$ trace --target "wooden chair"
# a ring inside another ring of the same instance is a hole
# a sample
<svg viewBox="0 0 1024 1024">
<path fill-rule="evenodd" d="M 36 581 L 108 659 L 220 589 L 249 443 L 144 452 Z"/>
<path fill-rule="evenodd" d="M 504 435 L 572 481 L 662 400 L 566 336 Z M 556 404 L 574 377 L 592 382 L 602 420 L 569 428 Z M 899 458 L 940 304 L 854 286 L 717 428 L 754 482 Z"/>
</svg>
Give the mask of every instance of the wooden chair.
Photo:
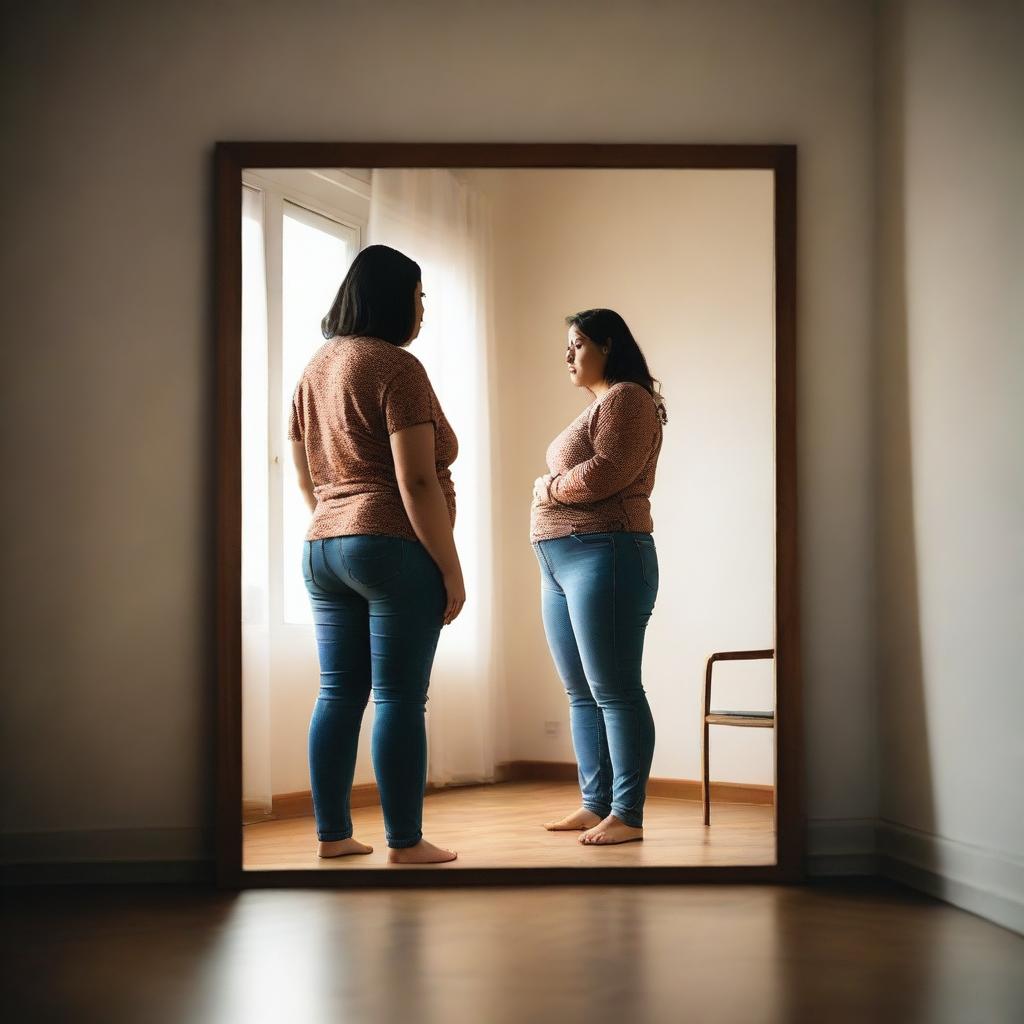
<svg viewBox="0 0 1024 1024">
<path fill-rule="evenodd" d="M 757 728 L 775 728 L 775 712 L 716 710 L 710 710 L 713 666 L 716 662 L 734 660 L 768 660 L 774 658 L 774 650 L 715 652 L 707 659 L 702 708 L 702 741 L 701 745 L 703 822 L 707 827 L 710 823 L 709 742 L 709 726 L 713 724 Z"/>
</svg>

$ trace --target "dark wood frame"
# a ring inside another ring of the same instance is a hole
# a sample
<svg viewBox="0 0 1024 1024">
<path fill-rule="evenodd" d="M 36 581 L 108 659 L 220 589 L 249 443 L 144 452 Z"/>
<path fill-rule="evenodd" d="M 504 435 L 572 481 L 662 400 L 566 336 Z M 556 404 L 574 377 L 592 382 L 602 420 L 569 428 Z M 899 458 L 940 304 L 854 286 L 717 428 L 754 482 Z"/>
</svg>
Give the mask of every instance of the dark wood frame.
<svg viewBox="0 0 1024 1024">
<path fill-rule="evenodd" d="M 219 143 L 215 149 L 216 423 L 216 575 L 215 608 L 217 704 L 216 878 L 223 887 L 320 886 L 383 886 L 428 887 L 516 884 L 722 882 L 791 882 L 803 878 L 802 723 L 798 591 L 796 433 L 796 149 L 795 145 L 601 144 L 263 143 Z M 241 179 L 243 168 L 353 167 L 765 169 L 774 173 L 776 356 L 776 864 L 744 867 L 486 868 L 446 870 L 390 870 L 380 869 L 242 871 L 241 537 L 240 380 L 241 332 Z"/>
</svg>

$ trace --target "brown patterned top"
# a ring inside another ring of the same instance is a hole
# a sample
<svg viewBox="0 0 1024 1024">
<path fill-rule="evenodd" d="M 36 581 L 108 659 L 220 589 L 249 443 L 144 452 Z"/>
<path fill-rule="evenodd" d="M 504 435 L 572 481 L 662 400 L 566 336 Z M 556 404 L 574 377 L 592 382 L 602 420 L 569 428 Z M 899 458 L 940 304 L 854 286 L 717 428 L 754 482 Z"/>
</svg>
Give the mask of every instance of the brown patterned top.
<svg viewBox="0 0 1024 1024">
<path fill-rule="evenodd" d="M 653 398 L 641 385 L 625 382 L 612 385 L 607 392 L 589 406 L 553 440 L 545 454 L 549 470 L 554 476 L 549 489 L 551 501 L 534 500 L 531 510 L 531 542 L 579 533 L 608 532 L 653 532 L 650 502 L 662 440 L 662 424 Z"/>
<path fill-rule="evenodd" d="M 289 440 L 303 442 L 317 503 L 306 539 L 364 534 L 389 535 L 417 539 L 399 493 L 389 435 L 419 423 L 434 422 L 437 475 L 454 525 L 456 508 L 455 492 L 449 468 L 459 452 L 456 436 L 444 415 L 423 366 L 413 354 L 382 339 L 366 337 L 337 337 L 325 343 L 312 357 L 295 389 L 288 432 Z"/>
</svg>

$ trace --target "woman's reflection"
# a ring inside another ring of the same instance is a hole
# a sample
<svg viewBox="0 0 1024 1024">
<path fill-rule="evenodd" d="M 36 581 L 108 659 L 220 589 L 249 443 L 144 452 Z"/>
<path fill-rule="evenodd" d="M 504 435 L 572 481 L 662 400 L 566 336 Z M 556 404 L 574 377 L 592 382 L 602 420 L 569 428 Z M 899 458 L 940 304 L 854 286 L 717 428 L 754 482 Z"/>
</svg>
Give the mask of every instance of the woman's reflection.
<svg viewBox="0 0 1024 1024">
<path fill-rule="evenodd" d="M 550 472 L 536 481 L 530 534 L 540 567 L 543 622 L 551 654 L 569 698 L 571 731 L 582 798 L 580 808 L 545 827 L 553 831 L 582 831 L 581 844 L 606 845 L 642 840 L 645 793 L 654 751 L 655 728 L 640 675 L 645 633 L 655 602 L 659 580 L 650 501 L 667 413 L 640 348 L 622 317 L 610 309 L 592 309 L 568 317 L 567 373 L 575 386 L 587 389 L 595 400 L 551 442 L 546 455 Z"/>
</svg>

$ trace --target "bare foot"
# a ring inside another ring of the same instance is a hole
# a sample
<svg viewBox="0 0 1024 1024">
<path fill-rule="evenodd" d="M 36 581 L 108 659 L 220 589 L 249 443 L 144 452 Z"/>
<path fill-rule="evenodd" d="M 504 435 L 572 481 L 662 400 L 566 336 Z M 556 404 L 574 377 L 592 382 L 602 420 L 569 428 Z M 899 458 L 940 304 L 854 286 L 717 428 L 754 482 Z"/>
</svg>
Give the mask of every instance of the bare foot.
<svg viewBox="0 0 1024 1024">
<path fill-rule="evenodd" d="M 453 861 L 458 857 L 456 852 L 440 848 L 422 839 L 415 846 L 388 850 L 387 858 L 388 864 L 433 864 Z"/>
<path fill-rule="evenodd" d="M 578 840 L 582 845 L 611 845 L 644 840 L 643 829 L 626 825 L 614 815 L 612 813 L 596 826 L 583 833 Z"/>
<path fill-rule="evenodd" d="M 355 854 L 362 855 L 373 853 L 373 848 L 352 838 L 335 841 L 321 841 L 318 845 L 318 858 L 331 858 Z"/>
<path fill-rule="evenodd" d="M 543 824 L 545 829 L 551 831 L 580 831 L 590 829 L 599 824 L 602 820 L 599 815 L 585 808 L 581 808 L 561 819 Z"/>
</svg>

